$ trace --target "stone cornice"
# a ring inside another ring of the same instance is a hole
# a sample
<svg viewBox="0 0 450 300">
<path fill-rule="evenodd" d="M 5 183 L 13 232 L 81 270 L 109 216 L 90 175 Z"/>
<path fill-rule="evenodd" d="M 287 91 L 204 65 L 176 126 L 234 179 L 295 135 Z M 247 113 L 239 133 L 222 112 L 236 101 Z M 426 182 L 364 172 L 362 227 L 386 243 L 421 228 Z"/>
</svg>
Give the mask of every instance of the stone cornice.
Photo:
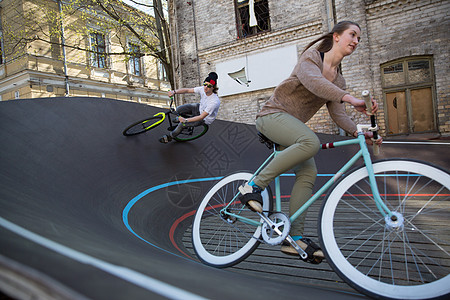
<svg viewBox="0 0 450 300">
<path fill-rule="evenodd" d="M 205 59 L 212 57 L 216 58 L 219 57 L 226 57 L 244 54 L 250 52 L 281 44 L 285 44 L 302 39 L 306 37 L 322 34 L 322 22 L 319 20 L 297 26 L 273 32 L 269 32 L 243 39 L 237 40 L 232 43 L 199 51 L 198 54 L 200 58 Z"/>
<path fill-rule="evenodd" d="M 387 15 L 396 14 L 400 10 L 409 10 L 439 2 L 442 2 L 442 0 L 430 0 L 426 1 L 420 0 L 384 0 L 382 1 L 376 1 L 366 6 L 366 11 L 369 17 L 379 17 L 379 14 L 383 14 L 383 16 Z"/>
</svg>

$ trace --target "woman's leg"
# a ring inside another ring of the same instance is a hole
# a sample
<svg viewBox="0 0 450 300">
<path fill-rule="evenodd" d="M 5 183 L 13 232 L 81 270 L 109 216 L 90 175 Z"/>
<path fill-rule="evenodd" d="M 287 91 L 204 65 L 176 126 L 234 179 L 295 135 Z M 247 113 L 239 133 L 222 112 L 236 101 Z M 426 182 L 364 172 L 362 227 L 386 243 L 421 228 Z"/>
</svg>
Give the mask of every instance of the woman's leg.
<svg viewBox="0 0 450 300">
<path fill-rule="evenodd" d="M 294 214 L 311 196 L 313 187 L 317 173 L 315 162 L 313 157 L 319 151 L 320 142 L 315 133 L 301 121 L 290 115 L 285 113 L 277 113 L 257 118 L 257 129 L 270 139 L 285 148 L 257 175 L 253 181 L 258 187 L 265 188 L 276 177 L 293 168 L 296 175 L 296 180 L 293 187 L 290 200 L 290 215 Z M 291 232 L 291 236 L 299 236 L 303 235 L 304 223 L 306 213 L 304 213 L 292 223 Z"/>
<path fill-rule="evenodd" d="M 314 158 L 311 158 L 306 161 L 300 164 L 293 169 L 296 175 L 296 179 L 292 191 L 290 200 L 289 213 L 290 217 L 311 197 L 314 184 L 317 174 L 317 170 Z M 290 234 L 293 236 L 303 236 L 305 217 L 306 219 L 306 211 L 297 218 L 297 219 L 292 222 L 291 227 Z"/>
<path fill-rule="evenodd" d="M 286 148 L 275 156 L 275 158 L 257 175 L 253 181 L 256 185 L 262 188 L 267 187 L 272 180 L 279 175 L 312 158 L 318 152 L 320 144 L 319 139 L 311 129 L 298 119 L 286 113 L 276 113 L 257 118 L 256 124 L 257 129 L 270 139 L 275 142 Z"/>
</svg>

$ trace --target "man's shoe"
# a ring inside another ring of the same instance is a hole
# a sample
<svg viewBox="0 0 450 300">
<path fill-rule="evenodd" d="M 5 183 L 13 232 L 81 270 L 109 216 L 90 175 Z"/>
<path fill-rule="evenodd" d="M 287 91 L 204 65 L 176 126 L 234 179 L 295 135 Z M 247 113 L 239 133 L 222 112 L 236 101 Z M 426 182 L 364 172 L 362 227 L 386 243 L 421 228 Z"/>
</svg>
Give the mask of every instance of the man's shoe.
<svg viewBox="0 0 450 300">
<path fill-rule="evenodd" d="M 308 257 L 308 262 L 315 263 L 315 264 L 320 263 L 324 256 L 323 252 L 318 245 L 317 246 L 314 242 L 307 238 L 303 238 L 295 242 L 308 254 L 309 258 Z M 281 251 L 286 254 L 291 255 L 299 255 L 299 254 L 295 248 L 291 246 L 289 242 L 285 241 L 284 240 L 281 247 Z"/>
<path fill-rule="evenodd" d="M 261 194 L 262 191 L 261 188 L 254 186 L 255 187 L 250 186 L 247 182 L 245 185 L 239 187 L 239 191 L 241 194 L 241 196 L 239 196 L 239 200 L 240 200 L 242 204 L 246 205 L 250 210 L 261 213 L 263 212 L 263 202 Z"/>
<path fill-rule="evenodd" d="M 167 143 L 171 141 L 172 139 L 172 137 L 168 135 L 164 135 L 158 140 L 162 143 Z"/>
</svg>

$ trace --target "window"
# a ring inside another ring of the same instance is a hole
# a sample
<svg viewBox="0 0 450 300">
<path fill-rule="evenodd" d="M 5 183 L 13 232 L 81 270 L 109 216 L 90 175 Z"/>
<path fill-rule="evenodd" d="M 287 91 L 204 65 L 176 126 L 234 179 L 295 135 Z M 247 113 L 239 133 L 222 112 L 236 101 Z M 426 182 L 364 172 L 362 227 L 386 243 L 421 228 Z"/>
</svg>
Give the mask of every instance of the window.
<svg viewBox="0 0 450 300">
<path fill-rule="evenodd" d="M 142 75 L 141 68 L 141 61 L 140 57 L 142 56 L 140 52 L 140 48 L 139 46 L 135 44 L 129 43 L 129 50 L 131 54 L 129 59 L 130 69 L 130 73 L 137 76 L 141 76 Z"/>
<path fill-rule="evenodd" d="M 169 81 L 167 74 L 167 73 L 164 66 L 161 61 L 158 61 L 158 74 L 159 80 L 164 81 Z"/>
<path fill-rule="evenodd" d="M 386 132 L 388 135 L 433 132 L 436 131 L 436 118 L 433 74 L 431 57 L 413 57 L 385 64 L 381 66 L 384 99 L 385 99 Z"/>
<path fill-rule="evenodd" d="M 0 64 L 4 64 L 4 46 L 3 31 L 2 26 L 3 22 L 2 22 L 1 13 L 0 15 Z M 2 11 L 2 9 L 0 7 L 0 14 Z M 0 0 L 0 4 L 2 1 Z"/>
<path fill-rule="evenodd" d="M 3 43 L 3 38 L 1 30 L 0 33 L 0 65 L 4 63 L 4 59 L 3 56 L 4 58 Z"/>
<path fill-rule="evenodd" d="M 237 29 L 238 38 L 245 38 L 249 36 L 255 35 L 259 33 L 269 31 L 270 29 L 270 21 L 268 0 L 235 0 Z"/>
<path fill-rule="evenodd" d="M 101 68 L 105 68 L 107 67 L 106 56 L 107 58 L 106 50 L 106 46 L 105 35 L 101 33 L 95 32 L 94 32 L 90 34 L 91 51 L 93 51 L 91 57 L 91 65 L 95 67 Z"/>
<path fill-rule="evenodd" d="M 4 64 L 4 47 L 3 32 L 1 27 L 1 23 L 0 24 L 0 64 Z M 1 19 L 0 18 L 0 23 L 1 21 Z"/>
</svg>

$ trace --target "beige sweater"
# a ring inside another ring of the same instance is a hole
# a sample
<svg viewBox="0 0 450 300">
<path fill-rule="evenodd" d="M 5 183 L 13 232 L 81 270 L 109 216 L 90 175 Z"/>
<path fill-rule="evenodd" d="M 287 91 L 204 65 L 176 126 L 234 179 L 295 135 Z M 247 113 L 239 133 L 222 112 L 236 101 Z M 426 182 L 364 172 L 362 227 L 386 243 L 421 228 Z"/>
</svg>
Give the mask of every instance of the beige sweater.
<svg viewBox="0 0 450 300">
<path fill-rule="evenodd" d="M 342 97 L 349 92 L 344 91 L 345 87 L 345 81 L 342 75 L 338 72 L 336 78 L 331 82 L 322 75 L 323 63 L 319 51 L 314 48 L 310 48 L 302 54 L 299 61 L 290 76 L 276 87 L 272 96 L 265 104 L 257 115 L 258 117 L 277 112 L 285 112 L 292 115 L 306 124 L 325 103 L 332 118 L 337 125 L 350 134 L 353 134 L 356 130 L 356 125 L 345 112 L 344 105 L 341 101 Z"/>
</svg>

